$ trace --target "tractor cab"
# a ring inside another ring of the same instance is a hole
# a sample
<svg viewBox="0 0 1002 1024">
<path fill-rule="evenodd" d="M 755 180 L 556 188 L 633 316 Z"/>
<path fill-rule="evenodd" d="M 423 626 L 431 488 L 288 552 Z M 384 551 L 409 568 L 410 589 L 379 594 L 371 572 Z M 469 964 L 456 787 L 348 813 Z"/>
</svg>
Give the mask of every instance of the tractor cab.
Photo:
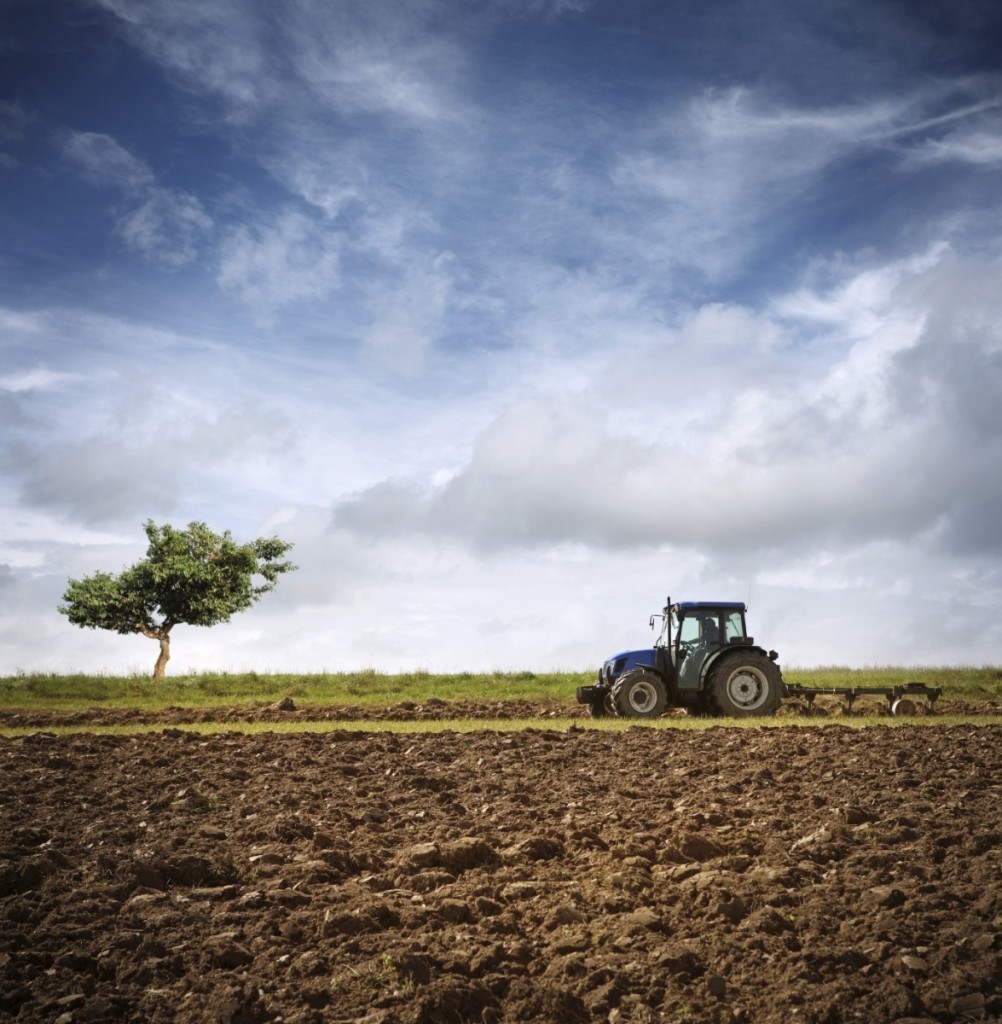
<svg viewBox="0 0 1002 1024">
<path fill-rule="evenodd" d="M 681 693 L 698 691 L 708 662 L 723 650 L 736 646 L 753 644 L 752 638 L 747 636 L 745 621 L 746 605 L 738 602 L 684 602 L 665 607 L 663 626 L 659 644 L 665 646 L 677 687 Z"/>
</svg>

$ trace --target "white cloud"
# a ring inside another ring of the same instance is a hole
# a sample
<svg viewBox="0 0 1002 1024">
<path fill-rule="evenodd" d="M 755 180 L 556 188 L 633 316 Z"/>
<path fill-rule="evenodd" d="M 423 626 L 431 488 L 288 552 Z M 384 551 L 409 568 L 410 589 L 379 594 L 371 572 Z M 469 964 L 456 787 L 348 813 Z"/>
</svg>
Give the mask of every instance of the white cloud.
<svg viewBox="0 0 1002 1024">
<path fill-rule="evenodd" d="M 63 151 L 66 157 L 77 166 L 85 178 L 93 184 L 101 186 L 114 186 L 133 193 L 142 193 L 154 185 L 154 176 L 147 164 L 129 152 L 110 136 L 99 133 L 75 131 L 67 131 L 63 140 Z"/>
<path fill-rule="evenodd" d="M 328 297 L 338 287 L 340 256 L 343 240 L 335 230 L 293 211 L 280 214 L 271 222 L 232 229 L 222 246 L 217 281 L 222 288 L 236 292 L 239 298 L 266 320 L 281 306 L 296 300 L 316 300 Z"/>
<path fill-rule="evenodd" d="M 181 494 L 210 506 L 236 489 L 246 490 L 246 474 L 259 472 L 289 444 L 289 419 L 274 403 L 248 396 L 249 382 L 238 359 L 196 339 L 89 314 L 66 310 L 20 316 L 22 343 L 7 346 L 14 371 L 0 380 L 1 414 L 5 427 L 0 452 L 4 469 L 0 500 L 37 510 L 94 527 L 171 513 L 181 506 Z M 44 348 L 52 365 L 39 367 L 34 354 Z"/>
<path fill-rule="evenodd" d="M 196 259 L 202 242 L 214 224 L 197 198 L 181 190 L 158 186 L 153 173 L 145 162 L 134 156 L 108 135 L 68 130 L 63 139 L 63 154 L 79 169 L 86 180 L 97 186 L 108 186 L 121 190 L 127 198 L 124 209 L 118 213 L 116 230 L 128 246 L 152 262 L 177 268 Z"/>
<path fill-rule="evenodd" d="M 1002 126 L 998 126 L 993 130 L 974 130 L 951 133 L 944 138 L 930 141 L 915 151 L 915 155 L 918 160 L 928 162 L 959 162 L 990 167 L 1002 164 Z"/>
<path fill-rule="evenodd" d="M 141 391 L 102 421 L 70 404 L 66 422 L 90 424 L 73 442 L 51 441 L 25 483 L 33 504 L 15 510 L 28 523 L 0 556 L 10 567 L 0 585 L 8 619 L 45 637 L 45 649 L 28 659 L 15 634 L 0 629 L 0 656 L 9 666 L 149 668 L 147 644 L 73 631 L 53 611 L 68 576 L 126 564 L 142 553 L 122 543 L 127 528 L 162 506 L 175 522 L 199 517 L 249 536 L 275 533 L 294 542 L 299 570 L 253 612 L 216 631 L 181 631 L 173 668 L 311 670 L 374 666 L 389 669 L 584 668 L 617 649 L 650 643 L 645 619 L 666 596 L 748 600 L 756 634 L 792 664 L 990 660 L 1001 639 L 993 610 L 1002 596 L 998 518 L 1002 457 L 995 391 L 1002 349 L 999 269 L 938 248 L 888 266 L 834 264 L 822 290 L 795 290 L 768 313 L 721 303 L 706 304 L 669 329 L 643 316 L 623 323 L 614 351 L 581 356 L 540 343 L 507 363 L 504 394 L 471 391 L 465 412 L 428 396 L 351 395 L 364 381 L 305 367 L 298 381 L 257 358 L 229 364 L 224 390 L 206 389 L 205 353 L 187 339 L 152 339 L 149 350 L 174 364 L 169 387 Z M 288 412 L 285 420 L 237 410 L 250 374 L 258 374 Z M 58 549 L 43 540 L 70 510 L 75 523 L 114 524 L 116 534 L 64 537 Z M 129 327 L 104 323 L 87 327 L 102 337 L 128 337 Z M 153 470 L 163 474 L 164 491 L 144 490 Z M 170 509 L 161 504 L 180 480 L 181 493 Z M 42 401 L 45 392 L 17 391 L 12 397 Z M 38 318 L 27 326 L 48 331 L 53 319 Z M 212 412 L 229 390 L 229 411 Z M 625 312 L 610 298 L 604 316 Z M 113 514 L 102 492 L 119 498 Z"/>
<path fill-rule="evenodd" d="M 36 432 L 30 441 L 14 440 L 5 446 L 4 458 L 9 485 L 14 483 L 21 507 L 47 512 L 89 527 L 104 527 L 176 514 L 185 501 L 197 503 L 210 510 L 235 490 L 246 494 L 254 489 L 245 483 L 245 473 L 257 478 L 288 443 L 288 423 L 284 416 L 259 407 L 242 411 L 232 407 L 199 410 L 171 395 L 170 389 L 147 382 L 141 403 L 131 406 L 124 381 L 119 384 L 123 399 L 103 411 L 105 419 L 91 431 L 79 430 L 75 439 L 55 435 L 44 444 Z"/>
<path fill-rule="evenodd" d="M 304 86 L 320 105 L 350 113 L 388 115 L 424 122 L 452 117 L 461 93 L 449 85 L 462 65 L 461 52 L 444 36 L 426 27 L 437 15 L 435 7 L 421 1 L 403 5 L 372 0 L 345 0 L 337 4 L 306 0 L 271 8 L 241 0 L 179 0 L 170 4 L 152 6 L 132 0 L 98 0 L 117 16 L 131 39 L 190 86 L 221 98 L 233 119 L 243 121 L 289 106 L 293 93 L 302 104 Z"/>
<path fill-rule="evenodd" d="M 641 144 L 621 154 L 612 171 L 613 184 L 625 192 L 651 196 L 660 201 L 657 217 L 658 232 L 668 239 L 677 262 L 691 263 L 712 274 L 728 272 L 754 242 L 752 228 L 768 231 L 770 219 L 810 184 L 834 160 L 856 147 L 870 144 L 902 115 L 901 103 L 881 103 L 827 110 L 799 110 L 768 103 L 762 96 L 745 87 L 705 93 L 664 118 Z"/>
<path fill-rule="evenodd" d="M 148 260 L 176 267 L 189 263 L 198 256 L 205 235 L 213 226 L 212 220 L 193 196 L 171 189 L 156 189 L 151 191 L 140 205 L 120 218 L 117 231 L 129 247 L 143 254 Z"/>
<path fill-rule="evenodd" d="M 376 320 L 362 335 L 362 345 L 377 360 L 402 376 L 413 376 L 422 369 L 426 355 L 438 336 L 449 300 L 452 283 L 451 266 L 455 260 L 451 253 L 442 253 L 427 265 L 410 268 L 391 296 L 380 299 Z"/>
<path fill-rule="evenodd" d="M 896 156 L 902 168 L 915 170 L 934 160 L 952 159 L 989 164 L 996 160 L 998 131 L 985 125 L 996 103 L 968 105 L 931 119 L 925 111 L 948 100 L 952 83 L 898 97 L 825 108 L 791 107 L 769 100 L 762 92 L 745 87 L 707 91 L 666 115 L 635 144 L 624 148 L 612 169 L 612 181 L 625 196 L 647 196 L 658 202 L 652 223 L 664 241 L 659 246 L 677 263 L 694 266 L 713 277 L 730 273 L 785 220 L 804 194 L 817 195 L 822 179 L 840 163 L 880 153 Z"/>
<path fill-rule="evenodd" d="M 0 376 L 0 391 L 15 393 L 48 390 L 83 379 L 77 374 L 55 372 L 41 366 L 22 372 Z"/>
<path fill-rule="evenodd" d="M 335 6 L 307 1 L 291 8 L 284 26 L 288 34 L 295 70 L 303 81 L 324 104 L 349 113 L 394 115 L 410 121 L 425 122 L 454 118 L 461 104 L 458 93 L 453 84 L 463 65 L 462 52 L 444 35 L 426 31 L 425 22 L 434 16 L 426 3 L 415 3 L 408 6 L 350 2 Z"/>
<path fill-rule="evenodd" d="M 137 0 L 95 0 L 103 7 L 118 17 L 128 36 L 150 55 L 187 83 L 218 94 L 236 114 L 267 101 L 273 70 L 266 46 L 269 36 L 268 19 L 259 17 L 255 6 L 240 0 L 173 0 L 168 4 L 150 4 Z"/>
<path fill-rule="evenodd" d="M 412 478 L 386 481 L 336 505 L 334 523 L 365 536 L 420 535 L 455 538 L 479 550 L 538 548 L 569 541 L 609 549 L 669 545 L 717 550 L 794 548 L 818 542 L 870 541 L 888 537 L 953 536 L 962 526 L 992 548 L 1002 537 L 990 513 L 1002 475 L 1002 445 L 991 381 L 1000 380 L 999 269 L 981 267 L 962 303 L 950 295 L 948 283 L 961 275 L 947 254 L 933 264 L 923 257 L 878 274 L 865 269 L 836 290 L 838 298 L 776 302 L 789 319 L 794 308 L 842 321 L 846 335 L 838 349 L 795 366 L 786 355 L 783 372 L 770 374 L 778 349 L 795 351 L 795 331 L 737 309 L 710 306 L 659 347 L 637 347 L 611 371 L 618 401 L 602 403 L 610 391 L 597 380 L 578 395 L 539 394 L 507 408 L 479 438 L 466 465 L 439 484 Z M 994 441 L 970 453 L 967 434 L 979 431 Z"/>
<path fill-rule="evenodd" d="M 914 164 L 949 162 L 975 165 L 990 166 L 1002 162 L 1002 101 L 997 90 L 993 90 L 985 99 L 903 127 L 895 134 L 901 136 L 909 160 Z"/>
</svg>

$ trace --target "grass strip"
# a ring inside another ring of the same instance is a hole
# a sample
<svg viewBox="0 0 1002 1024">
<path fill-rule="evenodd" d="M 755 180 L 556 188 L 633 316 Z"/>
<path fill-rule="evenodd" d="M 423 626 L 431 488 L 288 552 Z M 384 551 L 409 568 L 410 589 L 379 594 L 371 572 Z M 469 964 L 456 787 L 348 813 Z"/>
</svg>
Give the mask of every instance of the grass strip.
<svg viewBox="0 0 1002 1024">
<path fill-rule="evenodd" d="M 380 707 L 406 700 L 422 703 L 432 699 L 499 701 L 511 700 L 574 701 L 577 686 L 593 683 L 597 672 L 508 672 L 439 674 L 421 671 L 395 674 L 368 671 L 303 674 L 273 673 L 205 673 L 182 675 L 155 681 L 145 676 L 32 673 L 0 676 L 0 707 L 33 710 L 84 710 L 96 706 L 126 709 L 203 708 L 246 704 L 260 708 L 288 696 L 301 706 L 350 705 Z M 876 667 L 857 669 L 829 666 L 817 668 L 783 668 L 786 682 L 818 687 L 847 686 L 894 686 L 913 680 L 944 687 L 944 698 L 977 702 L 1002 700 L 1002 668 L 995 666 L 969 667 Z"/>
<path fill-rule="evenodd" d="M 56 735 L 105 735 L 134 736 L 180 731 L 203 735 L 234 733 L 246 735 L 348 732 L 407 734 L 452 732 L 589 731 L 618 733 L 630 730 L 657 730 L 688 731 L 714 729 L 763 729 L 792 728 L 803 729 L 845 727 L 858 729 L 877 728 L 937 728 L 959 726 L 1002 726 L 1002 715 L 955 716 L 922 715 L 908 718 L 894 718 L 879 716 L 832 718 L 825 717 L 728 719 L 724 718 L 667 718 L 641 722 L 621 719 L 496 719 L 312 721 L 278 722 L 207 722 L 172 725 L 133 723 L 113 725 L 80 724 L 39 727 L 0 728 L 0 738 L 14 738 L 40 733 Z"/>
</svg>

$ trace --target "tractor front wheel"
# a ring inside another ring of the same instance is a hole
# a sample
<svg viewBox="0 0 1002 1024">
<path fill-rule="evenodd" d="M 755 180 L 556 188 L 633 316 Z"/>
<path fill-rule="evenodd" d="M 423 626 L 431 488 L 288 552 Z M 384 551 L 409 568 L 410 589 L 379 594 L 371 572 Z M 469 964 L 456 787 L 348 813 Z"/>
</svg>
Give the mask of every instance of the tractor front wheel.
<svg viewBox="0 0 1002 1024">
<path fill-rule="evenodd" d="M 591 718 L 603 718 L 615 715 L 615 710 L 612 704 L 612 697 L 610 691 L 605 691 L 604 693 L 590 701 L 588 705 Z"/>
<path fill-rule="evenodd" d="M 764 655 L 756 652 L 748 652 L 725 657 L 712 667 L 707 683 L 706 695 L 711 712 L 719 716 L 736 717 L 767 716 L 774 714 L 781 700 L 781 678 L 777 665 Z"/>
<path fill-rule="evenodd" d="M 664 683 L 660 677 L 651 672 L 639 669 L 624 672 L 616 681 L 611 690 L 612 705 L 617 715 L 630 718 L 651 718 L 658 717 L 664 712 L 667 705 L 667 695 Z"/>
</svg>

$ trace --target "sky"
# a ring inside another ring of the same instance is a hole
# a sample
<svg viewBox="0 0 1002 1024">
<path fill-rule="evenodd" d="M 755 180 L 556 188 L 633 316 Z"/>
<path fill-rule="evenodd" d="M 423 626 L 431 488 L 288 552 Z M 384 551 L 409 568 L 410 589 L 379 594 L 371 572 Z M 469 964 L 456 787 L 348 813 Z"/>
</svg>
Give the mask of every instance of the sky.
<svg viewBox="0 0 1002 1024">
<path fill-rule="evenodd" d="M 59 0 L 0 0 L 0 672 L 149 672 L 158 649 L 150 639 L 75 628 L 57 610 L 69 579 L 124 568 L 146 554 L 142 524 L 203 522 L 242 541 L 273 534 L 292 543 L 297 572 L 226 626 L 174 629 L 170 671 L 587 671 L 615 651 L 651 644 L 648 619 L 667 599 L 746 601 L 750 632 L 787 666 L 1002 664 L 1002 8 L 993 0 L 699 0 Z"/>
</svg>

